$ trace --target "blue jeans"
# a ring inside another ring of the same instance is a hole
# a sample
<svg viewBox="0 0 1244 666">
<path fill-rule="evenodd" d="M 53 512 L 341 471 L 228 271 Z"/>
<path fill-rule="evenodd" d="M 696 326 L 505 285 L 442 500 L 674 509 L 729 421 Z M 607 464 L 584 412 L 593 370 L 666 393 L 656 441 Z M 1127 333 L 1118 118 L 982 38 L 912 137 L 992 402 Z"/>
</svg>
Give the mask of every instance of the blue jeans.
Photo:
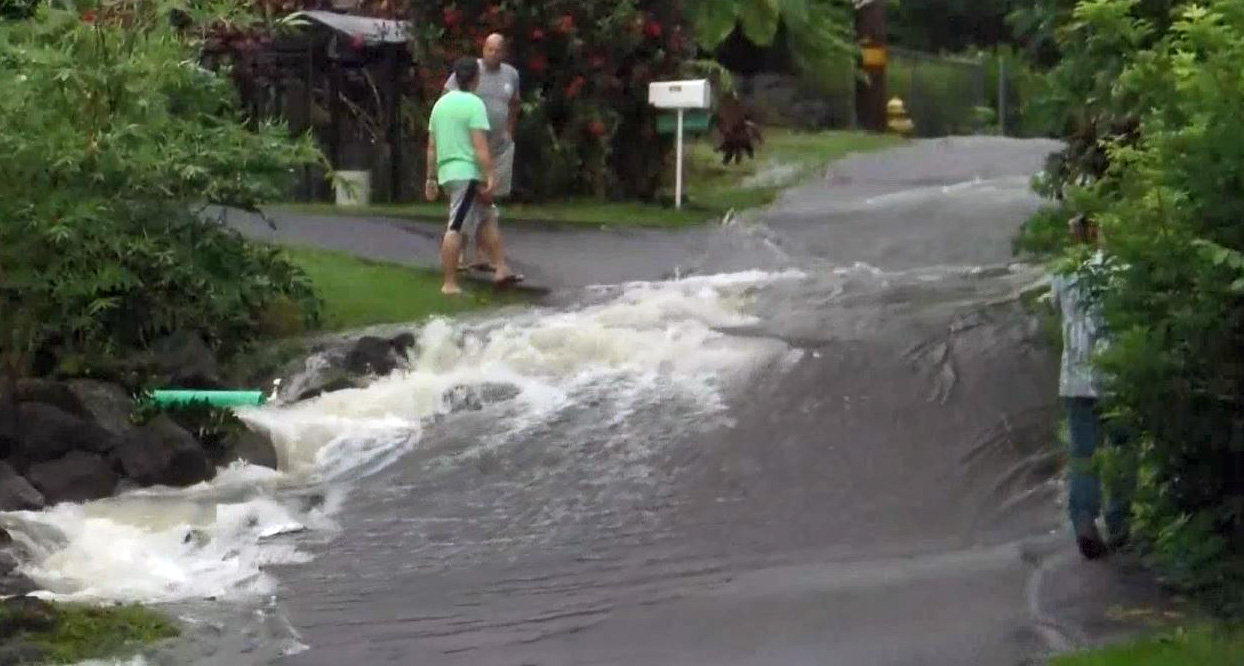
<svg viewBox="0 0 1244 666">
<path fill-rule="evenodd" d="M 1095 520 L 1102 512 L 1102 491 L 1101 484 L 1093 468 L 1093 457 L 1099 445 L 1104 442 L 1112 447 L 1124 444 L 1126 439 L 1121 432 L 1102 421 L 1097 398 L 1079 397 L 1064 397 L 1070 437 L 1069 514 L 1073 529 L 1085 521 Z M 1111 538 L 1127 534 L 1130 509 L 1130 483 L 1124 482 L 1120 488 L 1111 488 L 1109 500 L 1105 508 L 1105 522 Z"/>
</svg>

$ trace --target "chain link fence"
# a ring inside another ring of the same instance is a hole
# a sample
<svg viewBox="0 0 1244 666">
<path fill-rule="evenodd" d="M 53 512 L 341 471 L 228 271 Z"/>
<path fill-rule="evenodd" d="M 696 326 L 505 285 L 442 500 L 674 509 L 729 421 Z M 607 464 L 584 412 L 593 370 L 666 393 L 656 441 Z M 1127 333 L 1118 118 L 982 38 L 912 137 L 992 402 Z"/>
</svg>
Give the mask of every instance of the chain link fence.
<svg viewBox="0 0 1244 666">
<path fill-rule="evenodd" d="M 900 98 L 914 123 L 914 134 L 920 138 L 997 132 L 997 67 L 990 67 L 984 58 L 940 55 L 889 46 L 886 99 Z M 759 121 L 765 124 L 803 129 L 847 129 L 859 127 L 855 112 L 857 66 L 845 61 L 841 66 L 806 75 L 767 73 L 736 77 L 739 91 Z"/>
<path fill-rule="evenodd" d="M 979 59 L 931 54 L 899 48 L 889 47 L 890 57 L 887 70 L 887 99 L 898 98 L 902 100 L 915 126 L 914 135 L 922 137 L 974 134 L 996 128 L 996 111 L 992 107 L 986 63 Z"/>
</svg>

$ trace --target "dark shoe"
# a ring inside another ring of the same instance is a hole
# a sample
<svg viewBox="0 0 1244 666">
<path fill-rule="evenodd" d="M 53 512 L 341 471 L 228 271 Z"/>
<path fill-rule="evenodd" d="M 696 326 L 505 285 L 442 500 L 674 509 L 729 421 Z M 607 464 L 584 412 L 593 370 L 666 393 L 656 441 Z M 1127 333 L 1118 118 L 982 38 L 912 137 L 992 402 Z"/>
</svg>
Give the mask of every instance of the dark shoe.
<svg viewBox="0 0 1244 666">
<path fill-rule="evenodd" d="M 1096 560 L 1106 556 L 1109 552 L 1094 521 L 1089 520 L 1079 524 L 1076 529 L 1076 539 L 1077 545 L 1083 557 L 1088 560 Z"/>
<path fill-rule="evenodd" d="M 494 280 L 494 286 L 499 289 L 510 287 L 516 285 L 524 280 L 523 276 L 519 274 L 511 274 L 502 278 Z"/>
</svg>

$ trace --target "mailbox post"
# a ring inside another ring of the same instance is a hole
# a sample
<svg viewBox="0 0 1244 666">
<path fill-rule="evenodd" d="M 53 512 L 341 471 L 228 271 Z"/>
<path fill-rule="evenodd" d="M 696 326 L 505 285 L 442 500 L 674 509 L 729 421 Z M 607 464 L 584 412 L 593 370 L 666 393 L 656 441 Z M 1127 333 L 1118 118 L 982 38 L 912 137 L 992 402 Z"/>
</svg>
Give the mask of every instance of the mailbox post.
<svg viewBox="0 0 1244 666">
<path fill-rule="evenodd" d="M 687 109 L 708 109 L 711 105 L 711 89 L 708 80 L 689 80 L 685 81 L 652 82 L 649 86 L 649 101 L 653 107 L 676 110 L 677 115 L 676 134 L 676 158 L 675 207 L 680 210 L 682 202 L 684 146 L 683 142 L 684 114 Z"/>
</svg>

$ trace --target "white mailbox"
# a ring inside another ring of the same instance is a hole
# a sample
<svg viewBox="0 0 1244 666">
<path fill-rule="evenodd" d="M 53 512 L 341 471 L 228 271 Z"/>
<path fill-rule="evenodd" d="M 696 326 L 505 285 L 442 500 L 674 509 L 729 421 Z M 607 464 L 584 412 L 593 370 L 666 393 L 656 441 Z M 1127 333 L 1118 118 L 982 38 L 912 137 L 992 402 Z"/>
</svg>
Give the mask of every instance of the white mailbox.
<svg viewBox="0 0 1244 666">
<path fill-rule="evenodd" d="M 658 108 L 679 109 L 705 109 L 711 107 L 711 88 L 708 80 L 686 80 L 679 81 L 651 82 L 649 88 L 649 100 L 651 105 Z"/>
</svg>

